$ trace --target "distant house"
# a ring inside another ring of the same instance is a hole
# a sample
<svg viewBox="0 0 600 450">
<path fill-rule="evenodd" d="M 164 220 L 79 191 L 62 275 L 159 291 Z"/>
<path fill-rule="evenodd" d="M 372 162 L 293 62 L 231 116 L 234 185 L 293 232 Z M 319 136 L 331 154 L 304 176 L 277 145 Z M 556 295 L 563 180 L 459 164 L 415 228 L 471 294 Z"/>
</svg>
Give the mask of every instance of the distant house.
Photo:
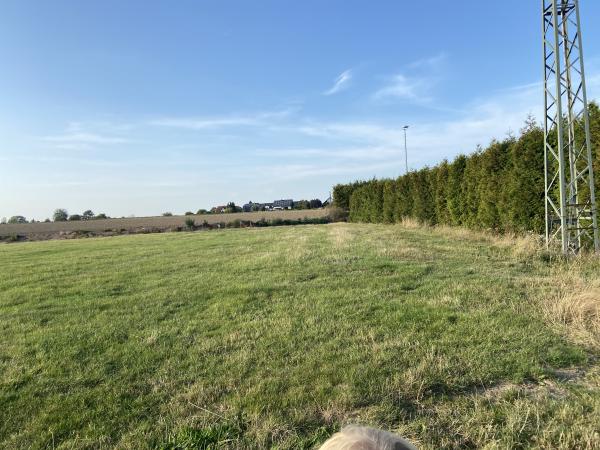
<svg viewBox="0 0 600 450">
<path fill-rule="evenodd" d="M 285 199 L 283 200 L 277 200 L 272 203 L 255 203 L 251 201 L 246 204 L 244 204 L 242 208 L 244 212 L 263 211 L 281 210 L 288 209 L 293 209 L 294 201 L 290 199 Z"/>
<path fill-rule="evenodd" d="M 227 206 L 216 206 L 211 209 L 211 213 L 225 213 L 227 209 Z"/>
<path fill-rule="evenodd" d="M 255 212 L 260 211 L 271 210 L 272 208 L 272 204 L 270 203 L 255 203 L 251 201 L 249 203 L 245 204 L 242 208 L 244 212 Z"/>
<path fill-rule="evenodd" d="M 294 201 L 291 199 L 285 199 L 281 200 L 275 200 L 273 203 L 273 209 L 292 209 L 294 205 Z"/>
</svg>

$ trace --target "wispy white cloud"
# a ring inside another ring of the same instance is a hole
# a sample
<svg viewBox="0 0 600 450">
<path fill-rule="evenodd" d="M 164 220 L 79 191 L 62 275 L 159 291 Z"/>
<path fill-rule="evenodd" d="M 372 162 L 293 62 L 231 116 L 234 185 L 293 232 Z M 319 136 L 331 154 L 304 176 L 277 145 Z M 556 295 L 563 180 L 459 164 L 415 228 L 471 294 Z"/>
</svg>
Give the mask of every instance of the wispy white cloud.
<svg viewBox="0 0 600 450">
<path fill-rule="evenodd" d="M 446 62 L 448 55 L 444 52 L 438 54 L 433 56 L 417 60 L 409 64 L 407 68 L 414 69 L 420 69 L 424 68 L 429 69 L 438 69 Z"/>
<path fill-rule="evenodd" d="M 118 137 L 105 136 L 97 134 L 80 132 L 78 133 L 69 133 L 61 135 L 51 136 L 46 136 L 41 139 L 45 141 L 58 144 L 67 144 L 71 145 L 78 144 L 96 144 L 105 145 L 126 143 L 130 141 L 124 138 Z"/>
<path fill-rule="evenodd" d="M 296 163 L 267 165 L 250 168 L 245 170 L 239 174 L 240 178 L 253 180 L 260 179 L 264 179 L 264 174 L 269 174 L 269 181 L 274 182 L 288 182 L 294 180 L 312 179 L 322 177 L 340 176 L 347 177 L 359 177 L 372 176 L 385 170 L 401 167 L 403 163 L 398 159 L 397 161 L 373 162 L 365 164 L 364 162 L 355 161 L 342 164 L 321 164 L 317 163 L 309 164 Z"/>
<path fill-rule="evenodd" d="M 108 126 L 106 123 L 99 128 L 95 127 L 91 128 L 79 122 L 70 122 L 67 126 L 64 132 L 60 134 L 44 136 L 38 139 L 46 143 L 50 144 L 52 148 L 68 150 L 84 150 L 99 146 L 108 146 L 128 143 L 132 142 L 130 139 L 105 130 Z M 116 127 L 109 127 L 111 131 L 116 129 Z"/>
<path fill-rule="evenodd" d="M 224 116 L 202 117 L 170 117 L 162 118 L 150 121 L 149 125 L 154 126 L 186 129 L 193 130 L 202 130 L 215 128 L 234 127 L 242 127 L 263 126 L 271 122 L 280 120 L 290 116 L 293 112 L 292 108 L 284 110 L 271 112 L 261 112 L 250 114 Z"/>
<path fill-rule="evenodd" d="M 323 93 L 323 95 L 330 96 L 338 93 L 348 88 L 350 85 L 353 78 L 353 73 L 351 69 L 348 69 L 340 74 L 336 79 L 333 86 L 330 89 Z"/>
<path fill-rule="evenodd" d="M 460 153 L 469 153 L 475 150 L 478 145 L 486 145 L 494 138 L 502 139 L 510 131 L 514 132 L 520 129 L 529 113 L 541 117 L 540 95 L 541 89 L 538 83 L 501 90 L 489 97 L 477 99 L 465 106 L 467 112 L 448 114 L 446 119 L 433 122 L 423 121 L 412 125 L 409 131 L 409 163 L 412 168 L 435 164 L 445 158 L 451 159 Z M 367 167 L 383 159 L 393 162 L 398 161 L 403 152 L 403 132 L 400 120 L 392 121 L 342 121 L 326 122 L 308 121 L 295 127 L 295 132 L 314 138 L 323 138 L 322 148 L 308 147 L 305 155 L 313 155 L 336 160 L 336 165 L 341 171 L 345 166 L 354 171 L 354 164 L 359 160 Z M 292 154 L 299 158 L 303 156 L 303 149 L 294 149 Z M 378 175 L 389 173 L 384 165 Z M 365 176 L 373 175 L 366 169 Z"/>
<path fill-rule="evenodd" d="M 373 94 L 372 98 L 375 100 L 400 100 L 422 105 L 432 104 L 433 98 L 433 91 L 443 78 L 443 67 L 447 57 L 446 53 L 441 53 L 432 57 L 424 58 L 413 62 L 407 65 L 404 70 L 392 76 L 387 78 L 386 83 Z"/>
<path fill-rule="evenodd" d="M 345 147 L 329 147 L 325 146 L 321 147 L 293 148 L 262 149 L 255 152 L 256 155 L 289 160 L 294 158 L 301 159 L 306 159 L 323 158 L 339 160 L 370 160 L 374 161 L 388 158 L 397 154 L 402 150 L 400 146 L 370 146 Z"/>
<path fill-rule="evenodd" d="M 430 91 L 433 86 L 429 80 L 421 78 L 410 78 L 402 74 L 398 74 L 391 78 L 389 83 L 374 93 L 373 98 L 377 100 L 393 98 L 396 99 L 406 100 L 422 102 L 429 102 L 432 100 L 430 96 Z"/>
</svg>

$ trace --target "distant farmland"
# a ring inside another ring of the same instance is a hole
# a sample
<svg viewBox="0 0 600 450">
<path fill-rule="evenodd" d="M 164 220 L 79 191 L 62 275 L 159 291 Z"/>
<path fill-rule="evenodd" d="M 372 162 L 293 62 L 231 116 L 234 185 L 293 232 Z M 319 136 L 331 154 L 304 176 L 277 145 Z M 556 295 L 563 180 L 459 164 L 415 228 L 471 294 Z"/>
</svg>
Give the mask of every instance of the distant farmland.
<svg viewBox="0 0 600 450">
<path fill-rule="evenodd" d="M 329 214 L 327 209 L 314 209 L 312 210 L 294 210 L 223 214 L 190 215 L 186 216 L 117 218 L 96 220 L 22 224 L 6 224 L 0 225 L 0 236 L 5 236 L 13 234 L 25 236 L 31 239 L 46 239 L 61 233 L 78 232 L 91 232 L 95 233 L 114 232 L 133 232 L 146 230 L 151 231 L 166 231 L 180 227 L 184 227 L 186 219 L 192 218 L 198 226 L 205 222 L 210 225 L 215 225 L 221 223 L 229 223 L 237 220 L 257 222 L 263 219 L 269 221 L 277 219 L 292 220 L 307 218 L 311 219 L 325 217 Z"/>
</svg>

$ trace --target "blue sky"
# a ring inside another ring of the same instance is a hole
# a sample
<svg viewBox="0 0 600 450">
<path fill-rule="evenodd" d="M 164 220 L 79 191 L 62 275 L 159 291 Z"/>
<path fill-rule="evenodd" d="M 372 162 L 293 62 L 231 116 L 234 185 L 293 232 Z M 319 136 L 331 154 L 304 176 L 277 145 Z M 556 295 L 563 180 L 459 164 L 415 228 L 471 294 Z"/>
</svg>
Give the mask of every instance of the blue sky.
<svg viewBox="0 0 600 450">
<path fill-rule="evenodd" d="M 231 202 L 271 201 L 277 198 L 326 198 L 333 184 L 361 178 L 396 176 L 404 171 L 402 126 L 409 123 L 409 164 L 412 169 L 431 165 L 518 130 L 529 112 L 541 117 L 541 23 L 539 1 L 504 0 L 501 9 L 481 0 L 456 1 L 274 0 L 239 1 L 163 0 L 41 1 L 3 0 L 0 7 L 0 216 L 23 215 L 43 220 L 60 206 L 74 213 L 90 208 L 113 216 L 156 215 L 168 210 L 177 213 Z M 600 29 L 594 25 L 600 17 L 600 2 L 581 0 L 590 97 L 600 97 Z"/>
</svg>

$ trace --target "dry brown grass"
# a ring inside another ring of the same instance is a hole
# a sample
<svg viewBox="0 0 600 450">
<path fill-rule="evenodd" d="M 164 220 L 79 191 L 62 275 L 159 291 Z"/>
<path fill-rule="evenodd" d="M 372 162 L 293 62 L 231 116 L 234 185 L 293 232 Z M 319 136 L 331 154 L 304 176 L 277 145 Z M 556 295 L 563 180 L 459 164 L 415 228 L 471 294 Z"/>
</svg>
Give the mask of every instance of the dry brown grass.
<svg viewBox="0 0 600 450">
<path fill-rule="evenodd" d="M 510 249 L 515 257 L 527 257 L 537 255 L 543 248 L 543 243 L 541 237 L 531 233 L 527 234 L 517 234 L 513 233 L 499 234 L 493 231 L 479 230 L 474 230 L 463 227 L 443 225 L 437 225 L 433 227 L 423 224 L 416 220 L 411 218 L 404 218 L 399 226 L 408 229 L 433 229 L 445 235 L 458 240 L 463 240 L 472 242 L 477 241 L 487 242 L 498 247 Z"/>
<path fill-rule="evenodd" d="M 562 289 L 562 294 L 546 299 L 544 312 L 549 321 L 559 326 L 564 328 L 568 335 L 577 342 L 586 345 L 600 348 L 600 286 L 596 285 L 586 284 L 579 280 L 578 282 L 570 283 Z"/>
<path fill-rule="evenodd" d="M 510 255 L 519 260 L 537 258 L 545 254 L 554 255 L 555 263 L 551 276 L 542 279 L 532 278 L 531 283 L 538 286 L 551 286 L 540 300 L 540 310 L 547 321 L 573 342 L 589 347 L 600 348 L 600 283 L 597 277 L 589 273 L 589 268 L 600 266 L 598 258 L 592 255 L 584 255 L 568 260 L 561 261 L 559 250 L 547 250 L 542 237 L 532 234 L 507 234 L 501 235 L 488 231 L 476 231 L 461 227 L 443 226 L 427 227 L 409 218 L 402 221 L 399 226 L 408 229 L 419 229 L 428 228 L 454 239 L 471 242 L 480 241 L 508 251 Z"/>
<path fill-rule="evenodd" d="M 515 257 L 529 257 L 537 255 L 545 248 L 541 237 L 533 234 L 505 234 L 503 235 L 489 235 L 492 243 L 497 246 L 510 249 Z"/>
<path fill-rule="evenodd" d="M 400 223 L 404 228 L 413 229 L 417 229 L 429 227 L 427 225 L 423 224 L 417 220 L 413 218 L 409 217 L 404 217 Z"/>
</svg>

